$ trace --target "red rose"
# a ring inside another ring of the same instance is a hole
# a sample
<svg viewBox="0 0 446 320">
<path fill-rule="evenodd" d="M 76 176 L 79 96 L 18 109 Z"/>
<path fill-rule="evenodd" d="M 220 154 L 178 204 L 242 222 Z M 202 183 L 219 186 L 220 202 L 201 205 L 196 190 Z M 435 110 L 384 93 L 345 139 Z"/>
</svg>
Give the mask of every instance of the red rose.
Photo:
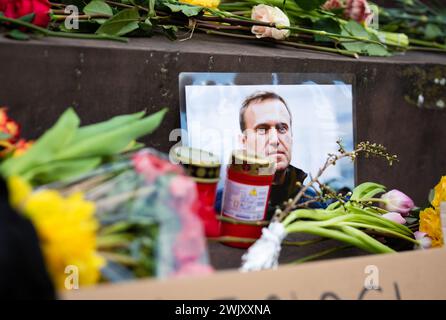
<svg viewBox="0 0 446 320">
<path fill-rule="evenodd" d="M 32 23 L 38 26 L 45 27 L 49 24 L 50 18 L 49 13 L 51 5 L 48 0 L 0 0 L 0 12 L 3 12 L 6 17 L 12 18 L 16 19 L 34 12 L 35 16 Z"/>
</svg>

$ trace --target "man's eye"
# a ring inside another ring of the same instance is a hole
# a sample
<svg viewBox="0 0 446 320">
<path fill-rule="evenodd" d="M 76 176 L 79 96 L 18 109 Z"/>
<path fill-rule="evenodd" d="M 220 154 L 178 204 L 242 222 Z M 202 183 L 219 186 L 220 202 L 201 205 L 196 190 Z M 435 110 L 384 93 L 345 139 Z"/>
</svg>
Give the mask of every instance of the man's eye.
<svg viewBox="0 0 446 320">
<path fill-rule="evenodd" d="M 281 134 L 285 134 L 288 130 L 286 126 L 278 126 L 277 131 Z"/>
<path fill-rule="evenodd" d="M 266 134 L 266 129 L 264 128 L 257 128 L 256 132 L 259 134 L 263 134 L 262 135 Z"/>
</svg>

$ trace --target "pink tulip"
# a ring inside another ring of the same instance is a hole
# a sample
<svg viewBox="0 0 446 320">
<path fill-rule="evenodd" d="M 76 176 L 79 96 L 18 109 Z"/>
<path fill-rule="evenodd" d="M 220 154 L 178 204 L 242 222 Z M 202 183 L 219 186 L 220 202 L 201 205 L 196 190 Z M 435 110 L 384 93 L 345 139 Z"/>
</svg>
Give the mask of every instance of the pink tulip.
<svg viewBox="0 0 446 320">
<path fill-rule="evenodd" d="M 383 214 L 382 217 L 389 220 L 399 224 L 405 224 L 406 222 L 406 221 L 399 213 L 395 212 L 388 212 L 390 213 Z"/>
<path fill-rule="evenodd" d="M 381 199 L 385 201 L 384 208 L 389 211 L 399 213 L 403 216 L 408 216 L 411 209 L 415 208 L 414 202 L 406 195 L 398 190 L 394 189 L 382 195 Z"/>
<path fill-rule="evenodd" d="M 416 240 L 419 241 L 420 241 L 420 246 L 416 248 L 426 249 L 431 247 L 432 245 L 432 240 L 431 238 L 427 236 L 427 233 L 418 231 L 417 230 L 414 234 Z"/>
</svg>

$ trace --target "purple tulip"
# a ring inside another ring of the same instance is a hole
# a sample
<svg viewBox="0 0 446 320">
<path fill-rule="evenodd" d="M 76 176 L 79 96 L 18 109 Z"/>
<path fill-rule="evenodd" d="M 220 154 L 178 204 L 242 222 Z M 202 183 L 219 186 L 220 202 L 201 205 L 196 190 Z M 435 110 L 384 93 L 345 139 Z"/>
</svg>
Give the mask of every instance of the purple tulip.
<svg viewBox="0 0 446 320">
<path fill-rule="evenodd" d="M 406 221 L 402 216 L 402 215 L 396 212 L 388 212 L 390 213 L 383 214 L 382 217 L 384 218 L 392 221 L 399 224 L 405 224 L 406 222 Z"/>
<path fill-rule="evenodd" d="M 411 209 L 415 207 L 414 202 L 406 195 L 398 190 L 394 189 L 382 195 L 381 199 L 385 201 L 384 208 L 389 211 L 393 212 L 397 212 L 404 216 L 408 216 Z"/>
</svg>

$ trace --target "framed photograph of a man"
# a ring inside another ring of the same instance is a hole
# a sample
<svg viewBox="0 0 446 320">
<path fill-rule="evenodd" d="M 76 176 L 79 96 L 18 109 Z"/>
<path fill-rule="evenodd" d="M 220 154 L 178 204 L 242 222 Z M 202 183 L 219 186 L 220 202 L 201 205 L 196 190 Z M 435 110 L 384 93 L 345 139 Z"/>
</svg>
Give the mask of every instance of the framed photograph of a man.
<svg viewBox="0 0 446 320">
<path fill-rule="evenodd" d="M 219 157 L 223 165 L 219 187 L 223 188 L 226 177 L 225 165 L 230 161 L 232 152 L 240 149 L 264 158 L 275 164 L 275 174 L 270 196 L 271 206 L 279 204 L 296 193 L 298 182 L 302 183 L 318 170 L 325 160 L 328 153 L 334 152 L 339 148 L 336 142 L 340 139 L 346 148 L 352 148 L 354 143 L 353 109 L 353 75 L 318 74 L 260 73 L 182 73 L 180 77 L 182 144 L 211 152 Z M 341 192 L 351 190 L 355 183 L 355 172 L 354 165 L 349 159 L 345 159 L 327 171 L 322 182 Z"/>
</svg>

